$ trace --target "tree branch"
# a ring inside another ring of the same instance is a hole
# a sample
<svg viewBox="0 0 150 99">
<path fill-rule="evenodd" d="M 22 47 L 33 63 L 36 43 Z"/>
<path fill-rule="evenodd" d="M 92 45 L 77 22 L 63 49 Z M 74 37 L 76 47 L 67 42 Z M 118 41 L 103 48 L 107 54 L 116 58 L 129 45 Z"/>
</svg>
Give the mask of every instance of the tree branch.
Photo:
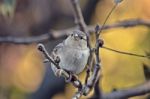
<svg viewBox="0 0 150 99">
<path fill-rule="evenodd" d="M 71 2 L 73 6 L 74 10 L 75 23 L 79 26 L 80 30 L 84 32 L 85 33 L 87 33 L 86 27 L 87 27 L 84 20 L 81 9 L 79 3 L 79 1 L 77 0 L 70 0 L 73 2 Z"/>
<path fill-rule="evenodd" d="M 43 34 L 38 36 L 26 37 L 27 38 L 23 37 L 19 37 L 7 36 L 3 37 L 5 36 L 0 36 L 0 43 L 7 43 L 22 44 L 38 43 L 39 43 L 53 40 L 62 38 L 66 37 L 70 30 L 71 31 L 77 29 L 77 27 L 73 27 L 68 29 L 62 30 L 54 30 L 49 33 Z M 118 22 L 113 24 L 105 25 L 103 28 L 103 30 L 105 30 L 117 28 L 125 28 L 129 27 L 128 28 L 142 25 L 145 26 L 150 27 L 150 22 L 149 20 L 135 19 L 129 19 L 131 20 L 126 20 Z M 93 27 L 93 25 L 91 26 L 87 26 L 86 30 L 87 28 L 87 32 L 88 31 L 91 33 L 95 32 L 95 24 Z M 101 29 L 101 26 L 100 27 Z"/>
<path fill-rule="evenodd" d="M 113 92 L 112 92 L 108 94 L 103 95 L 103 98 L 101 99 L 125 99 L 135 96 L 146 95 L 144 94 L 150 93 L 150 81 L 147 82 L 139 86 L 125 90 L 120 90 Z"/>
<path fill-rule="evenodd" d="M 52 38 L 47 34 L 43 34 L 43 35 L 32 37 L 26 37 L 28 38 L 22 37 L 17 37 L 9 36 L 5 37 L 1 36 L 0 39 L 0 43 L 8 43 L 21 44 L 26 44 L 37 43 L 45 41 L 48 41 L 49 38 Z"/>
</svg>

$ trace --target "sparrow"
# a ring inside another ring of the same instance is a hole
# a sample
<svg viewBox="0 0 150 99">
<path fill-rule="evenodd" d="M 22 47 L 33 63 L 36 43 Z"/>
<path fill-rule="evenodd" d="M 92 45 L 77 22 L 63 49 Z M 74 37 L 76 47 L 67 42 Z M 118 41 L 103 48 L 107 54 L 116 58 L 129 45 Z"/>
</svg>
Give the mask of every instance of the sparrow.
<svg viewBox="0 0 150 99">
<path fill-rule="evenodd" d="M 69 73 L 73 74 L 77 74 L 81 73 L 84 69 L 87 63 L 89 55 L 90 55 L 89 49 L 87 45 L 87 37 L 85 33 L 79 30 L 73 30 L 75 31 L 71 31 L 71 32 L 68 36 L 63 42 L 58 44 L 53 50 L 51 54 L 52 57 L 55 63 L 57 63 L 60 67 L 60 69 L 57 69 L 55 65 L 51 63 L 51 67 L 55 75 L 58 76 L 58 73 L 61 68 L 63 70 L 64 70 Z"/>
</svg>

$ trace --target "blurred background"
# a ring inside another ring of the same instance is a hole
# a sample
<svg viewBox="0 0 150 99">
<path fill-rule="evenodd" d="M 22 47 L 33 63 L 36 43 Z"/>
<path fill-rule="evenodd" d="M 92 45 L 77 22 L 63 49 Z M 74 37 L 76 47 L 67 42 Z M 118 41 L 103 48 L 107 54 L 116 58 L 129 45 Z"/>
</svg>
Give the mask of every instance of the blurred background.
<svg viewBox="0 0 150 99">
<path fill-rule="evenodd" d="M 43 64 L 43 57 L 39 51 L 38 51 L 35 43 L 26 45 L 18 45 L 9 43 L 0 43 L 0 99 L 70 99 L 76 90 L 71 84 L 65 84 L 64 79 L 55 77 L 52 71 L 51 72 L 50 64 Z M 75 26 L 73 14 L 73 9 L 70 0 L 0 0 L 0 37 L 12 36 L 13 37 L 26 37 L 37 36 L 46 33 L 50 32 L 52 30 L 58 30 L 70 28 Z M 140 84 L 146 81 L 150 74 L 150 60 L 145 58 L 140 58 L 131 56 L 123 55 L 105 50 L 101 48 L 100 53 L 102 61 L 102 73 L 103 77 L 99 85 L 101 85 L 101 89 L 106 93 L 115 90 L 123 89 L 132 87 Z M 101 38 L 104 39 L 106 46 L 116 49 L 129 52 L 146 55 L 146 54 L 150 53 L 150 28 L 143 26 L 138 26 L 130 28 L 121 28 L 106 30 L 102 32 Z M 150 0 L 124 0 L 116 9 L 108 20 L 107 24 L 109 24 L 128 19 L 135 19 L 139 18 L 145 20 L 150 20 Z M 80 4 L 82 9 L 86 24 L 90 25 L 101 24 L 103 23 L 107 15 L 112 8 L 114 4 L 113 0 L 80 0 Z M 44 43 L 49 52 L 55 47 L 58 43 L 63 41 L 63 39 L 59 39 Z M 148 99 L 148 95 L 144 95 L 146 96 L 136 97 L 136 99 Z M 84 71 L 79 77 L 84 82 L 85 73 Z"/>
</svg>

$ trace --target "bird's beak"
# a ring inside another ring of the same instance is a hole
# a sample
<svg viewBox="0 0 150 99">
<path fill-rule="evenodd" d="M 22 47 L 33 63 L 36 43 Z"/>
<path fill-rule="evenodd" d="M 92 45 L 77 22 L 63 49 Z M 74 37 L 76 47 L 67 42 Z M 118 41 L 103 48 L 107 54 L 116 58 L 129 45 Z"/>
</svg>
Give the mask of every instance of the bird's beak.
<svg viewBox="0 0 150 99">
<path fill-rule="evenodd" d="M 74 37 L 75 40 L 79 40 L 79 38 L 78 34 L 75 34 Z"/>
</svg>

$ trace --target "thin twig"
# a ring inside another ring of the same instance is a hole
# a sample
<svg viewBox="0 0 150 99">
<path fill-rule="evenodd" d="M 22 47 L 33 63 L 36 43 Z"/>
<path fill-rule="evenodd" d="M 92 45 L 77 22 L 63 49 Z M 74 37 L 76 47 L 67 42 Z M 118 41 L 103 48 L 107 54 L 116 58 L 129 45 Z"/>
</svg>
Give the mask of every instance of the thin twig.
<svg viewBox="0 0 150 99">
<path fill-rule="evenodd" d="M 99 82 L 100 76 L 100 62 L 101 62 L 99 54 L 99 48 L 103 45 L 103 41 L 100 39 L 99 38 L 99 29 L 100 31 L 99 26 L 96 26 L 95 31 L 96 31 L 95 34 L 96 41 L 95 50 L 95 62 L 94 69 L 93 73 L 91 77 L 88 81 L 86 86 L 90 88 L 88 89 L 90 90 L 86 91 L 85 95 L 87 95 L 93 87 L 94 87 L 97 82 L 98 80 Z M 100 95 L 99 97 L 101 97 Z"/>
<path fill-rule="evenodd" d="M 100 69 L 101 67 L 100 67 L 100 62 L 102 61 L 100 60 L 99 49 L 103 44 L 101 44 L 102 43 L 102 41 L 100 41 L 99 36 L 100 34 L 99 34 L 100 32 L 99 32 L 99 25 L 96 26 L 96 28 L 95 28 L 95 38 L 96 38 L 96 45 L 95 46 L 96 49 L 95 49 L 95 57 L 96 57 L 96 62 L 95 62 L 95 66 L 98 66 L 98 68 L 97 67 L 95 67 L 97 69 L 97 75 L 96 76 L 99 76 L 94 78 L 99 78 L 97 79 L 98 80 L 92 83 L 95 83 L 95 86 L 94 86 L 94 91 L 96 91 L 94 92 L 96 97 L 97 96 L 97 98 L 101 98 L 101 91 L 99 87 L 99 82 L 101 78 L 100 78 L 100 73 L 99 72 L 100 72 Z M 99 73 L 99 74 L 98 74 Z"/>
<path fill-rule="evenodd" d="M 45 41 L 48 41 L 49 38 L 52 38 L 47 34 L 43 34 L 43 35 L 32 37 L 26 37 L 28 38 L 22 37 L 15 37 L 11 36 L 5 37 L 1 36 L 3 37 L 0 37 L 0 42 L 3 43 L 8 43 L 21 44 L 26 44 L 37 43 Z"/>
<path fill-rule="evenodd" d="M 54 61 L 51 57 L 46 50 L 44 45 L 42 44 L 38 44 L 38 47 L 37 45 L 38 50 L 42 52 L 46 59 L 47 59 L 56 66 L 57 69 L 60 69 L 60 66 L 54 62 Z"/>
<path fill-rule="evenodd" d="M 118 3 L 116 3 L 108 14 L 105 20 L 104 19 L 104 23 L 103 23 L 101 28 L 97 36 L 99 37 L 100 33 L 102 32 L 103 28 L 105 25 L 110 16 L 116 7 L 117 7 Z"/>
<path fill-rule="evenodd" d="M 84 20 L 81 9 L 79 3 L 79 1 L 77 0 L 71 0 L 72 2 L 72 4 L 74 9 L 75 23 L 79 26 L 80 30 L 84 32 L 84 33 L 88 33 L 87 32 L 86 26 L 87 27 Z"/>
<path fill-rule="evenodd" d="M 113 49 L 105 46 L 101 47 L 107 50 L 112 51 L 118 53 L 132 56 L 141 57 L 150 58 L 150 55 L 142 55 L 133 53 L 127 52 L 122 51 Z"/>
</svg>

